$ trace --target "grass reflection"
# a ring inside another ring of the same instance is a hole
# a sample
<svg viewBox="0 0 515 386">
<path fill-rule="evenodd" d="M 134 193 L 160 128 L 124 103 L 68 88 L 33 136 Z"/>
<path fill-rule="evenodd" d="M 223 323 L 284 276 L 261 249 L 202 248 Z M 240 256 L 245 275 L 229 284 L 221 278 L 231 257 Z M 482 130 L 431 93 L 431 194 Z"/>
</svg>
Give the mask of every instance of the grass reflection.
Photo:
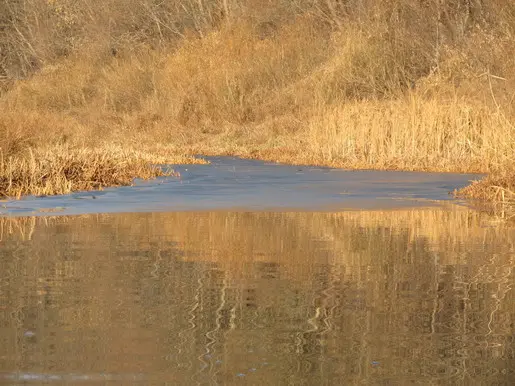
<svg viewBox="0 0 515 386">
<path fill-rule="evenodd" d="M 0 265 L 3 276 L 0 291 L 0 370 L 9 372 L 26 371 L 46 373 L 143 374 L 149 382 L 171 380 L 184 383 L 227 382 L 243 377 L 255 383 L 296 384 L 365 382 L 374 384 L 389 378 L 392 382 L 507 382 L 513 375 L 510 365 L 513 355 L 515 229 L 505 223 L 493 228 L 485 215 L 457 207 L 386 211 L 327 213 L 260 213 L 238 212 L 168 213 L 1 219 Z"/>
</svg>

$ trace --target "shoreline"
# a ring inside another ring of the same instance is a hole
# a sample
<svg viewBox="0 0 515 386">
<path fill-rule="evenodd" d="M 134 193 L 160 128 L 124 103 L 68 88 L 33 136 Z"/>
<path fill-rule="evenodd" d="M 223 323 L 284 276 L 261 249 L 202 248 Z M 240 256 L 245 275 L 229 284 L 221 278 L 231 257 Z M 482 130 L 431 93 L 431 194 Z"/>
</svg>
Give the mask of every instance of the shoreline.
<svg viewBox="0 0 515 386">
<path fill-rule="evenodd" d="M 188 163 L 154 166 L 158 169 L 169 166 L 176 173 L 167 175 L 172 177 L 161 182 L 143 181 L 137 183 L 134 190 L 94 190 L 70 191 L 68 196 L 22 197 L 29 199 L 19 204 L 13 199 L 5 208 L 7 217 L 9 212 L 21 215 L 70 215 L 92 213 L 112 213 L 162 211 L 266 211 L 294 211 L 299 210 L 331 212 L 335 211 L 362 210 L 431 206 L 450 203 L 461 205 L 452 192 L 453 186 L 466 186 L 467 182 L 479 179 L 482 175 L 463 173 L 361 169 L 344 169 L 314 165 L 276 163 L 254 158 L 242 158 L 233 156 L 211 157 L 196 159 L 197 163 L 212 165 L 213 169 L 197 167 Z M 259 199 L 260 195 L 250 200 L 243 198 L 262 189 L 269 194 L 277 189 L 277 174 L 287 179 L 285 187 L 297 186 L 310 186 L 307 191 L 303 187 L 293 202 L 283 200 L 281 192 L 288 195 L 288 189 L 280 188 L 274 195 L 278 199 Z M 343 200 L 331 198 L 339 191 Z M 203 193 L 213 189 L 211 198 Z M 221 197 L 217 190 L 220 186 L 224 190 Z M 132 204 L 125 205 L 125 197 L 129 198 Z M 306 201 L 306 191 L 313 196 Z M 196 176 L 207 176 L 198 181 Z M 331 187 L 328 192 L 324 186 Z M 200 202 L 196 203 L 198 194 Z M 101 200 L 90 201 L 97 198 Z"/>
<path fill-rule="evenodd" d="M 203 157 L 210 156 L 222 156 L 276 163 L 283 165 L 310 167 L 325 167 L 357 172 L 364 171 L 382 171 L 428 173 L 471 174 L 462 172 L 395 168 L 363 168 L 341 167 L 341 163 L 328 161 L 319 163 L 308 163 L 301 160 L 283 159 L 269 155 L 265 156 L 256 153 L 243 155 L 239 152 L 229 153 L 225 152 L 221 154 L 214 152 L 203 154 L 188 152 L 184 154 L 167 155 L 151 153 L 152 151 L 137 153 L 138 157 L 132 158 L 135 153 L 130 150 L 122 152 L 116 147 L 110 149 L 110 153 L 103 148 L 94 149 L 74 149 L 60 147 L 60 157 L 46 164 L 35 160 L 37 154 L 31 153 L 31 162 L 21 163 L 23 170 L 17 173 L 29 172 L 33 174 L 13 186 L 6 185 L 4 176 L 4 189 L 0 191 L 1 201 L 18 200 L 28 196 L 56 196 L 73 193 L 92 191 L 101 191 L 106 188 L 125 186 L 132 186 L 134 179 L 152 180 L 161 176 L 181 177 L 171 168 L 164 170 L 159 165 L 182 165 L 206 163 Z M 477 204 L 484 210 L 510 218 L 515 214 L 515 196 L 508 185 L 512 180 L 508 178 L 502 181 L 506 184 L 506 189 L 499 185 L 499 179 L 488 173 L 472 173 L 484 175 L 479 180 L 471 180 L 469 185 L 449 193 L 456 199 L 464 199 Z M 90 162 L 96 163 L 95 170 L 96 179 L 80 180 L 85 174 L 84 170 L 67 170 L 67 175 L 63 172 L 66 168 L 58 163 L 63 162 L 63 158 L 70 157 L 65 162 L 71 163 L 72 168 L 82 169 Z M 33 175 L 43 176 L 48 172 L 48 167 L 56 169 L 51 181 Z M 98 157 L 103 151 L 106 158 L 92 161 L 91 156 Z M 79 155 L 83 163 L 78 163 L 73 159 Z M 17 193 L 9 197 L 8 191 Z M 11 162 L 16 165 L 16 158 Z M 101 163 L 108 161 L 108 166 Z M 85 156 L 90 158 L 84 160 Z M 6 190 L 6 186 L 11 190 Z"/>
</svg>

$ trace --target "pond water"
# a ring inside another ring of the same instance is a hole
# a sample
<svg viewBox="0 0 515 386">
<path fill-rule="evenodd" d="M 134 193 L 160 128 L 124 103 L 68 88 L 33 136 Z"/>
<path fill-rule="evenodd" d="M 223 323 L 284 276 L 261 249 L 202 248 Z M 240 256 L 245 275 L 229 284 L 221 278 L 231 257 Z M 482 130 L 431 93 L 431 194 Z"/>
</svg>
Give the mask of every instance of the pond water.
<svg viewBox="0 0 515 386">
<path fill-rule="evenodd" d="M 50 384 L 233 385 L 329 385 L 352 384 L 515 385 L 515 273 L 515 228 L 505 223 L 494 223 L 487 215 L 450 203 L 421 208 L 418 200 L 411 205 L 344 211 L 316 210 L 232 210 L 220 208 L 166 212 L 99 213 L 65 216 L 0 216 L 0 384 Z M 442 192 L 454 183 L 436 178 L 438 186 L 427 183 L 422 192 Z M 356 182 L 353 191 L 366 193 L 374 183 L 367 179 L 364 187 Z M 212 187 L 214 201 L 223 202 L 223 188 Z M 378 184 L 386 186 L 398 178 L 419 179 L 419 175 L 391 177 Z M 302 195 L 324 190 L 331 197 L 329 187 L 311 186 Z M 208 186 L 198 181 L 185 185 L 200 198 L 192 185 Z M 299 197 L 291 199 L 294 206 L 300 205 Z M 280 197 L 286 208 L 289 201 Z"/>
<path fill-rule="evenodd" d="M 181 178 L 161 178 L 151 181 L 137 181 L 135 186 L 107 189 L 101 192 L 80 192 L 68 195 L 47 197 L 29 197 L 22 200 L 0 203 L 0 216 L 45 215 L 49 213 L 67 214 L 168 211 L 240 209 L 249 210 L 331 210 L 397 207 L 419 205 L 431 205 L 431 200 L 451 200 L 449 192 L 458 187 L 468 185 L 470 180 L 479 179 L 480 175 L 466 174 L 379 171 L 354 171 L 328 168 L 282 165 L 228 157 L 205 157 L 211 165 L 178 165 L 173 168 L 181 174 Z"/>
</svg>

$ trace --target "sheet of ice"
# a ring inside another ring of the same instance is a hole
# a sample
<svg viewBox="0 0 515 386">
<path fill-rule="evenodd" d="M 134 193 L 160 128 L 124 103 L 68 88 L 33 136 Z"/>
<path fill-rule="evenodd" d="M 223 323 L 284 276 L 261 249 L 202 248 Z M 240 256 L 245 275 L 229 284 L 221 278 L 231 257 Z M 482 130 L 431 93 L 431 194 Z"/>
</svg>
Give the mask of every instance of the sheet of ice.
<svg viewBox="0 0 515 386">
<path fill-rule="evenodd" d="M 481 175 L 467 174 L 380 171 L 357 171 L 318 167 L 285 165 L 228 157 L 204 157 L 212 163 L 208 165 L 178 165 L 172 167 L 181 174 L 181 178 L 169 177 L 148 181 L 135 181 L 135 186 L 114 188 L 91 192 L 79 192 L 62 196 L 32 197 L 0 203 L 0 216 L 65 215 L 92 213 L 210 210 L 331 210 L 389 208 L 429 205 L 436 201 L 451 200 L 450 191 L 468 184 L 470 180 L 479 179 Z"/>
</svg>

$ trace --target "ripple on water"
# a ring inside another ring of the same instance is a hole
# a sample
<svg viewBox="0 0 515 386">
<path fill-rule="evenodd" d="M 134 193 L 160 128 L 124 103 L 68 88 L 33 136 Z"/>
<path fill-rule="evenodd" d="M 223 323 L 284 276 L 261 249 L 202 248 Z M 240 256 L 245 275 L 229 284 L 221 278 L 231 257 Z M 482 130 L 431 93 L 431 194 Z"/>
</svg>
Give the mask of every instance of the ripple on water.
<svg viewBox="0 0 515 386">
<path fill-rule="evenodd" d="M 515 297 L 514 293 L 515 229 L 507 224 L 496 228 L 483 226 L 486 216 L 463 207 L 442 207 L 338 212 L 309 212 L 223 211 L 109 214 L 73 216 L 0 218 L 0 383 L 12 384 L 134 382 L 145 384 L 297 384 L 513 384 Z"/>
</svg>

